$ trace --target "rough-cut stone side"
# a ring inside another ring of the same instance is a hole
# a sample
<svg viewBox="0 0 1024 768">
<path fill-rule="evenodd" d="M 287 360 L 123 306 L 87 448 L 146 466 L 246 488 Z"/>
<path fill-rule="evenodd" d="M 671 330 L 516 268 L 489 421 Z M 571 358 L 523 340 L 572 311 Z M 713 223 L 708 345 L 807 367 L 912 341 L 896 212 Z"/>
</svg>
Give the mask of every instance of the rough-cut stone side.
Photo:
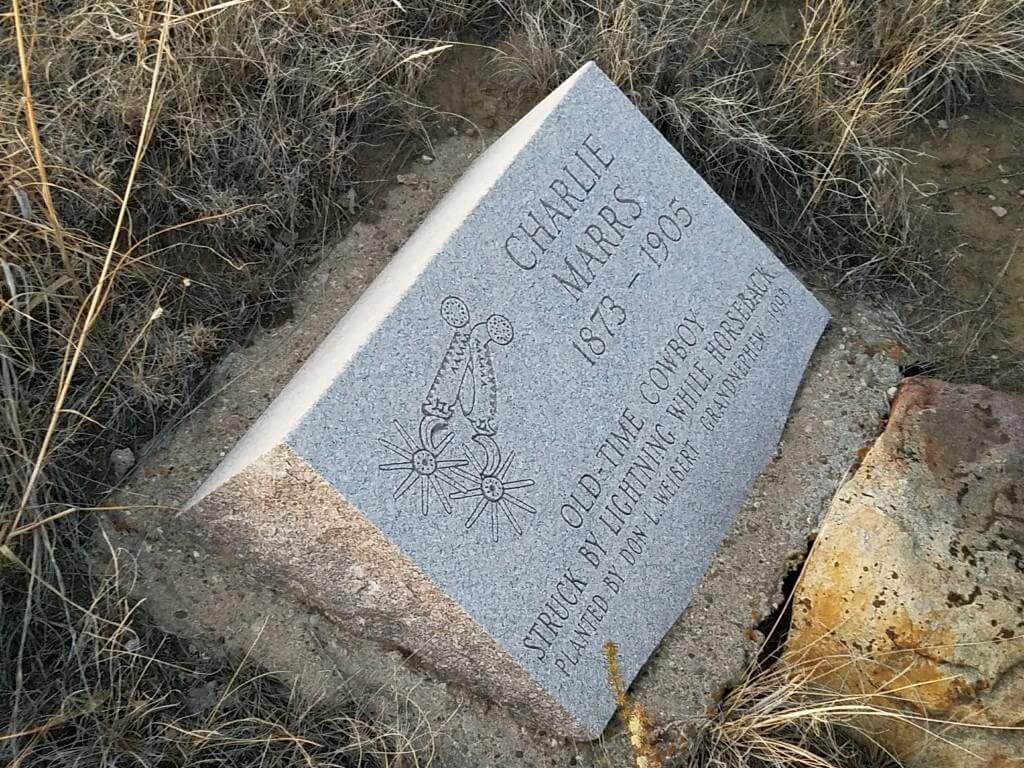
<svg viewBox="0 0 1024 768">
<path fill-rule="evenodd" d="M 794 617 L 787 650 L 790 661 L 817 665 L 817 682 L 844 693 L 888 693 L 871 698 L 877 706 L 900 706 L 912 716 L 978 724 L 980 728 L 953 727 L 937 722 L 922 730 L 923 720 L 905 724 L 879 717 L 863 724 L 874 737 L 909 765 L 931 768 L 982 766 L 996 768 L 1024 765 L 1024 555 L 1024 398 L 974 386 L 957 386 L 934 380 L 907 380 L 899 390 L 887 428 L 852 479 L 837 494 L 794 596 Z"/>
<path fill-rule="evenodd" d="M 347 630 L 411 652 L 431 666 L 493 700 L 510 707 L 545 728 L 583 738 L 593 737 L 452 599 L 413 565 L 398 548 L 287 446 L 280 444 L 184 513 L 179 520 L 207 545 L 213 544 L 243 563 L 259 579 L 291 590 L 322 609 Z"/>
</svg>

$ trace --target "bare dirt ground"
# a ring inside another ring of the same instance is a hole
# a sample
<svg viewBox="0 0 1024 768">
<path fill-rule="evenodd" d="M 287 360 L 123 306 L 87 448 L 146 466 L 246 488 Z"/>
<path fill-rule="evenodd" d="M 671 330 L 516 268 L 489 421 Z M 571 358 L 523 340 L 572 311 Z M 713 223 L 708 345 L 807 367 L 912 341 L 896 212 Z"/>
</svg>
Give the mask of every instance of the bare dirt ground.
<svg viewBox="0 0 1024 768">
<path fill-rule="evenodd" d="M 994 382 L 1021 385 L 1020 365 L 1024 362 L 1024 178 L 1024 88 L 1006 88 L 993 96 L 992 103 L 952 121 L 936 120 L 913 134 L 909 148 L 920 152 L 909 174 L 922 193 L 921 203 L 940 224 L 942 251 L 959 254 L 955 264 L 955 289 L 971 304 L 993 310 L 992 325 L 981 329 L 979 343 L 992 362 Z"/>
</svg>

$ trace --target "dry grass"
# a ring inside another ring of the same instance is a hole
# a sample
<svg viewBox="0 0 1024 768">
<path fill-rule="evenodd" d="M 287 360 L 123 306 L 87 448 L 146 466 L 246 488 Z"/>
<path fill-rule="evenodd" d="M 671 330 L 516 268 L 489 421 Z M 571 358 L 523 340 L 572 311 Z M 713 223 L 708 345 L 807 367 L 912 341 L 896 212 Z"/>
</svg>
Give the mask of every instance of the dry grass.
<svg viewBox="0 0 1024 768">
<path fill-rule="evenodd" d="M 603 650 L 607 671 L 608 684 L 615 699 L 617 711 L 626 728 L 626 733 L 634 761 L 635 768 L 662 768 L 663 764 L 662 755 L 654 737 L 651 721 L 645 707 L 630 696 L 621 674 L 618 658 L 618 649 L 614 642 L 609 641 L 603 644 Z"/>
<path fill-rule="evenodd" d="M 993 375 L 978 349 L 993 306 L 967 307 L 948 288 L 955 252 L 944 252 L 922 217 L 917 195 L 904 173 L 914 154 L 901 146 L 909 127 L 925 118 L 949 117 L 984 101 L 989 87 L 1002 81 L 1024 82 L 1024 5 L 1017 0 L 843 0 L 810 0 L 803 9 L 803 25 L 791 45 L 758 42 L 758 30 L 776 6 L 771 2 L 660 2 L 656 0 L 516 3 L 504 64 L 508 75 L 546 90 L 566 76 L 582 59 L 595 58 L 710 183 L 783 258 L 820 285 L 840 295 L 873 296 L 896 308 L 905 343 L 919 359 L 938 362 L 938 373 L 960 377 Z M 1019 378 L 1019 371 L 1001 377 L 1007 385 Z"/>
<path fill-rule="evenodd" d="M 787 768 L 794 766 L 813 768 L 898 768 L 900 763 L 866 733 L 861 725 L 865 717 L 900 718 L 908 723 L 912 718 L 878 704 L 877 697 L 839 695 L 820 682 L 815 667 L 781 662 L 766 670 L 753 670 L 740 685 L 729 694 L 709 720 L 700 727 L 691 743 L 686 765 L 693 768 L 712 766 L 716 768 Z"/>
<path fill-rule="evenodd" d="M 929 705 L 929 694 L 952 679 L 934 675 L 916 679 L 906 674 L 929 649 L 908 647 L 867 653 L 850 649 L 833 654 L 832 632 L 824 633 L 806 645 L 795 648 L 786 643 L 791 606 L 787 600 L 739 683 L 727 692 L 704 719 L 652 724 L 642 704 L 629 696 L 621 681 L 614 643 L 604 645 L 609 680 L 633 755 L 635 768 L 901 768 L 904 758 L 912 765 L 988 765 L 987 758 L 971 750 L 973 734 L 998 731 L 997 739 L 1024 735 L 1023 725 L 991 726 L 980 709 L 967 707 L 965 719 L 942 718 Z M 866 683 L 865 669 L 882 673 Z M 983 640 L 971 645 L 994 644 L 1010 640 Z M 859 681 L 847 687 L 848 678 Z"/>
<path fill-rule="evenodd" d="M 759 43 L 755 29 L 766 10 L 753 2 L 678 0 L 444 0 L 304 0 L 285 5 L 262 0 L 73 3 L 67 0 L 13 0 L 0 29 L 0 266 L 0 623 L 6 648 L 0 663 L 8 737 L 0 741 L 0 753 L 19 764 L 124 764 L 115 754 L 143 754 L 138 764 L 244 764 L 242 748 L 302 756 L 308 712 L 263 679 L 258 697 L 236 696 L 228 737 L 200 736 L 201 722 L 185 711 L 173 639 L 156 634 L 94 568 L 88 512 L 118 480 L 108 461 L 113 448 L 139 449 L 193 408 L 212 362 L 286 308 L 292 287 L 316 253 L 302 244 L 323 240 L 364 201 L 360 164 L 367 146 L 423 133 L 417 91 L 431 72 L 438 43 L 471 34 L 502 45 L 501 63 L 510 79 L 548 89 L 588 58 L 595 58 L 715 187 L 781 255 L 841 292 L 886 291 L 897 299 L 909 343 L 969 370 L 984 314 L 951 304 L 944 280 L 945 259 L 936 257 L 911 206 L 900 143 L 909 125 L 925 116 L 950 116 L 998 79 L 1024 80 L 1024 6 L 1017 0 L 813 0 L 804 11 L 804 28 L 792 45 Z M 322 715 L 344 744 L 361 742 L 353 723 Z"/>
<path fill-rule="evenodd" d="M 375 142 L 416 127 L 412 94 L 429 66 L 414 42 L 401 42 L 406 16 L 391 2 L 352 4 L 345 11 L 310 2 L 300 11 L 279 12 L 268 3 L 253 0 L 206 12 L 200 3 L 152 7 L 126 2 L 52 8 L 38 3 L 21 10 L 21 32 L 0 41 L 0 56 L 26 74 L 25 86 L 10 79 L 0 86 L 0 103 L 9 121 L 0 130 L 3 232 L 0 254 L 4 268 L 3 358 L 9 423 L 17 426 L 16 439 L 3 442 L 3 469 L 12 494 L 20 498 L 30 483 L 24 469 L 41 444 L 63 384 L 68 389 L 47 468 L 32 490 L 39 505 L 51 486 L 74 498 L 90 498 L 105 488 L 104 448 L 134 444 L 183 410 L 206 368 L 227 345 L 284 308 L 295 277 L 306 265 L 295 242 L 318 236 L 318 228 L 340 214 L 349 189 L 358 192 L 357 157 L 369 134 Z M 82 363 L 65 382 L 54 374 L 65 365 L 72 338 Z M 152 70 L 165 50 L 162 70 L 155 79 Z"/>
<path fill-rule="evenodd" d="M 794 653 L 767 649 L 785 641 L 785 629 L 780 618 L 756 661 L 751 663 L 739 684 L 729 691 L 708 716 L 697 723 L 682 722 L 651 724 L 643 707 L 623 690 L 613 644 L 605 645 L 609 679 L 632 751 L 635 768 L 882 768 L 901 768 L 900 756 L 892 753 L 882 742 L 901 741 L 907 745 L 941 744 L 946 761 L 961 757 L 971 766 L 983 760 L 961 742 L 970 729 L 1024 731 L 1024 727 L 1000 727 L 934 718 L 922 704 L 920 693 L 935 682 L 906 682 L 904 672 L 918 658 L 914 649 L 874 654 L 822 655 L 817 641 Z M 846 692 L 836 690 L 833 683 L 847 674 L 855 674 L 866 666 L 883 667 L 891 672 L 890 683 Z"/>
<path fill-rule="evenodd" d="M 904 744 L 906 749 L 920 750 L 912 764 L 923 765 L 922 760 L 936 759 L 941 765 L 981 765 L 986 761 L 964 745 L 970 731 L 1024 732 L 1024 726 L 1002 727 L 935 716 L 922 703 L 922 693 L 942 680 L 907 682 L 904 672 L 917 661 L 919 649 L 904 649 L 868 655 L 853 651 L 836 656 L 822 655 L 814 643 L 794 654 L 789 652 L 771 665 L 753 664 L 742 682 L 730 692 L 708 719 L 700 724 L 683 763 L 687 768 L 793 768 L 900 768 L 902 756 L 892 753 L 885 745 Z M 892 674 L 888 683 L 843 692 L 835 690 L 836 675 L 855 674 L 866 666 L 883 667 Z"/>
<path fill-rule="evenodd" d="M 244 668 L 230 700 L 207 721 L 184 712 L 187 691 L 173 677 L 198 673 L 177 667 L 186 656 L 173 651 L 174 642 L 147 626 L 97 574 L 86 511 L 111 487 L 110 449 L 139 445 L 188 409 L 206 370 L 219 353 L 281 308 L 303 263 L 296 241 L 315 235 L 359 181 L 355 160 L 364 143 L 416 128 L 414 93 L 430 62 L 404 25 L 426 32 L 445 20 L 427 5 L 402 13 L 395 3 L 316 4 L 284 11 L 256 0 L 220 3 L 13 4 L 0 41 L 0 60 L 16 77 L 0 81 L 1 268 L 0 336 L 2 514 L 0 518 L 0 622 L 7 651 L 0 660 L 0 716 L 5 724 L 0 754 L 20 764 L 240 765 L 263 761 L 272 765 L 396 765 L 376 747 L 360 758 L 366 725 L 299 701 Z M 223 688 L 225 675 L 205 670 Z"/>
<path fill-rule="evenodd" d="M 103 570 L 92 581 L 93 589 L 65 595 L 66 600 L 36 600 L 30 622 L 23 622 L 17 610 L 0 613 L 0 653 L 5 654 L 3 687 L 11 686 L 13 695 L 0 697 L 0 721 L 9 725 L 0 736 L 0 756 L 6 765 L 63 768 L 67 766 L 217 766 L 407 768 L 420 765 L 418 755 L 430 754 L 433 735 L 411 722 L 395 730 L 360 714 L 357 706 L 345 708 L 319 700 L 305 700 L 292 689 L 246 659 L 233 664 L 205 659 L 192 648 L 154 628 L 128 594 L 134 574 L 131 560 L 124 553 L 112 552 L 94 563 Z M 26 599 L 14 591 L 14 580 L 5 580 L 0 589 L 5 606 Z M 7 673 L 17 671 L 18 681 L 7 679 Z"/>
<path fill-rule="evenodd" d="M 912 283 L 925 268 L 902 172 L 907 158 L 899 146 L 909 126 L 924 117 L 948 116 L 982 97 L 989 81 L 1007 78 L 1024 83 L 1024 6 L 1015 0 L 913 0 L 897 2 L 810 0 L 804 10 L 804 27 L 791 47 L 758 43 L 756 29 L 774 5 L 727 2 L 598 1 L 584 5 L 569 2 L 515 3 L 516 24 L 505 60 L 508 71 L 545 90 L 561 80 L 582 60 L 596 59 L 727 200 L 791 262 L 847 282 L 862 278 L 882 278 L 894 283 Z"/>
</svg>

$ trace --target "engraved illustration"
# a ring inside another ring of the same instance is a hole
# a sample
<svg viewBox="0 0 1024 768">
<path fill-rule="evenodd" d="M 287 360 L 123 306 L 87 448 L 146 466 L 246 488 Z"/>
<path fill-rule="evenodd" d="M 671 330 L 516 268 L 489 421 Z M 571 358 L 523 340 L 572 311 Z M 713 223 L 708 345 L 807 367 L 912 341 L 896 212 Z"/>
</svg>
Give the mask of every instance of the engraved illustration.
<svg viewBox="0 0 1024 768">
<path fill-rule="evenodd" d="M 453 502 L 468 501 L 473 505 L 465 521 L 465 529 L 470 530 L 485 516 L 490 525 L 491 540 L 497 542 L 503 520 L 517 536 L 524 534 L 518 513 L 536 514 L 536 509 L 514 492 L 534 485 L 533 479 L 508 479 L 515 453 L 511 450 L 504 452 L 498 441 L 498 389 L 492 354 L 492 348 L 506 346 L 514 340 L 513 324 L 503 315 L 492 314 L 484 321 L 472 325 L 468 305 L 460 298 L 450 295 L 441 302 L 440 315 L 454 331 L 421 406 L 422 415 L 415 438 L 396 419 L 392 422 L 402 444 L 380 437 L 380 445 L 403 460 L 378 464 L 381 471 L 405 473 L 392 494 L 396 500 L 402 499 L 414 487 L 418 489 L 420 514 L 429 515 L 434 498 L 448 515 L 454 514 Z M 469 427 L 471 444 L 462 445 L 466 459 L 441 457 L 457 436 L 453 420 L 459 412 Z"/>
</svg>

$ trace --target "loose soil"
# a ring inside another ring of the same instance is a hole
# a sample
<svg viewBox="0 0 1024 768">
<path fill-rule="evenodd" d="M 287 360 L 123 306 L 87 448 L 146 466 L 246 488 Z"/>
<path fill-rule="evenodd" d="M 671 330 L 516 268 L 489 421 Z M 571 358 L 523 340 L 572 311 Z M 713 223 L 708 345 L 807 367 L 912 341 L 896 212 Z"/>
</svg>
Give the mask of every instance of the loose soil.
<svg viewBox="0 0 1024 768">
<path fill-rule="evenodd" d="M 992 324 L 979 328 L 978 344 L 991 363 L 991 377 L 996 384 L 1016 388 L 1024 387 L 1024 251 L 1024 88 L 1006 88 L 993 96 L 990 104 L 950 121 L 934 121 L 916 131 L 909 142 L 910 149 L 920 152 L 909 174 L 921 193 L 920 203 L 928 212 L 928 217 L 941 228 L 940 250 L 956 255 L 954 288 L 970 306 L 981 308 Z"/>
</svg>

